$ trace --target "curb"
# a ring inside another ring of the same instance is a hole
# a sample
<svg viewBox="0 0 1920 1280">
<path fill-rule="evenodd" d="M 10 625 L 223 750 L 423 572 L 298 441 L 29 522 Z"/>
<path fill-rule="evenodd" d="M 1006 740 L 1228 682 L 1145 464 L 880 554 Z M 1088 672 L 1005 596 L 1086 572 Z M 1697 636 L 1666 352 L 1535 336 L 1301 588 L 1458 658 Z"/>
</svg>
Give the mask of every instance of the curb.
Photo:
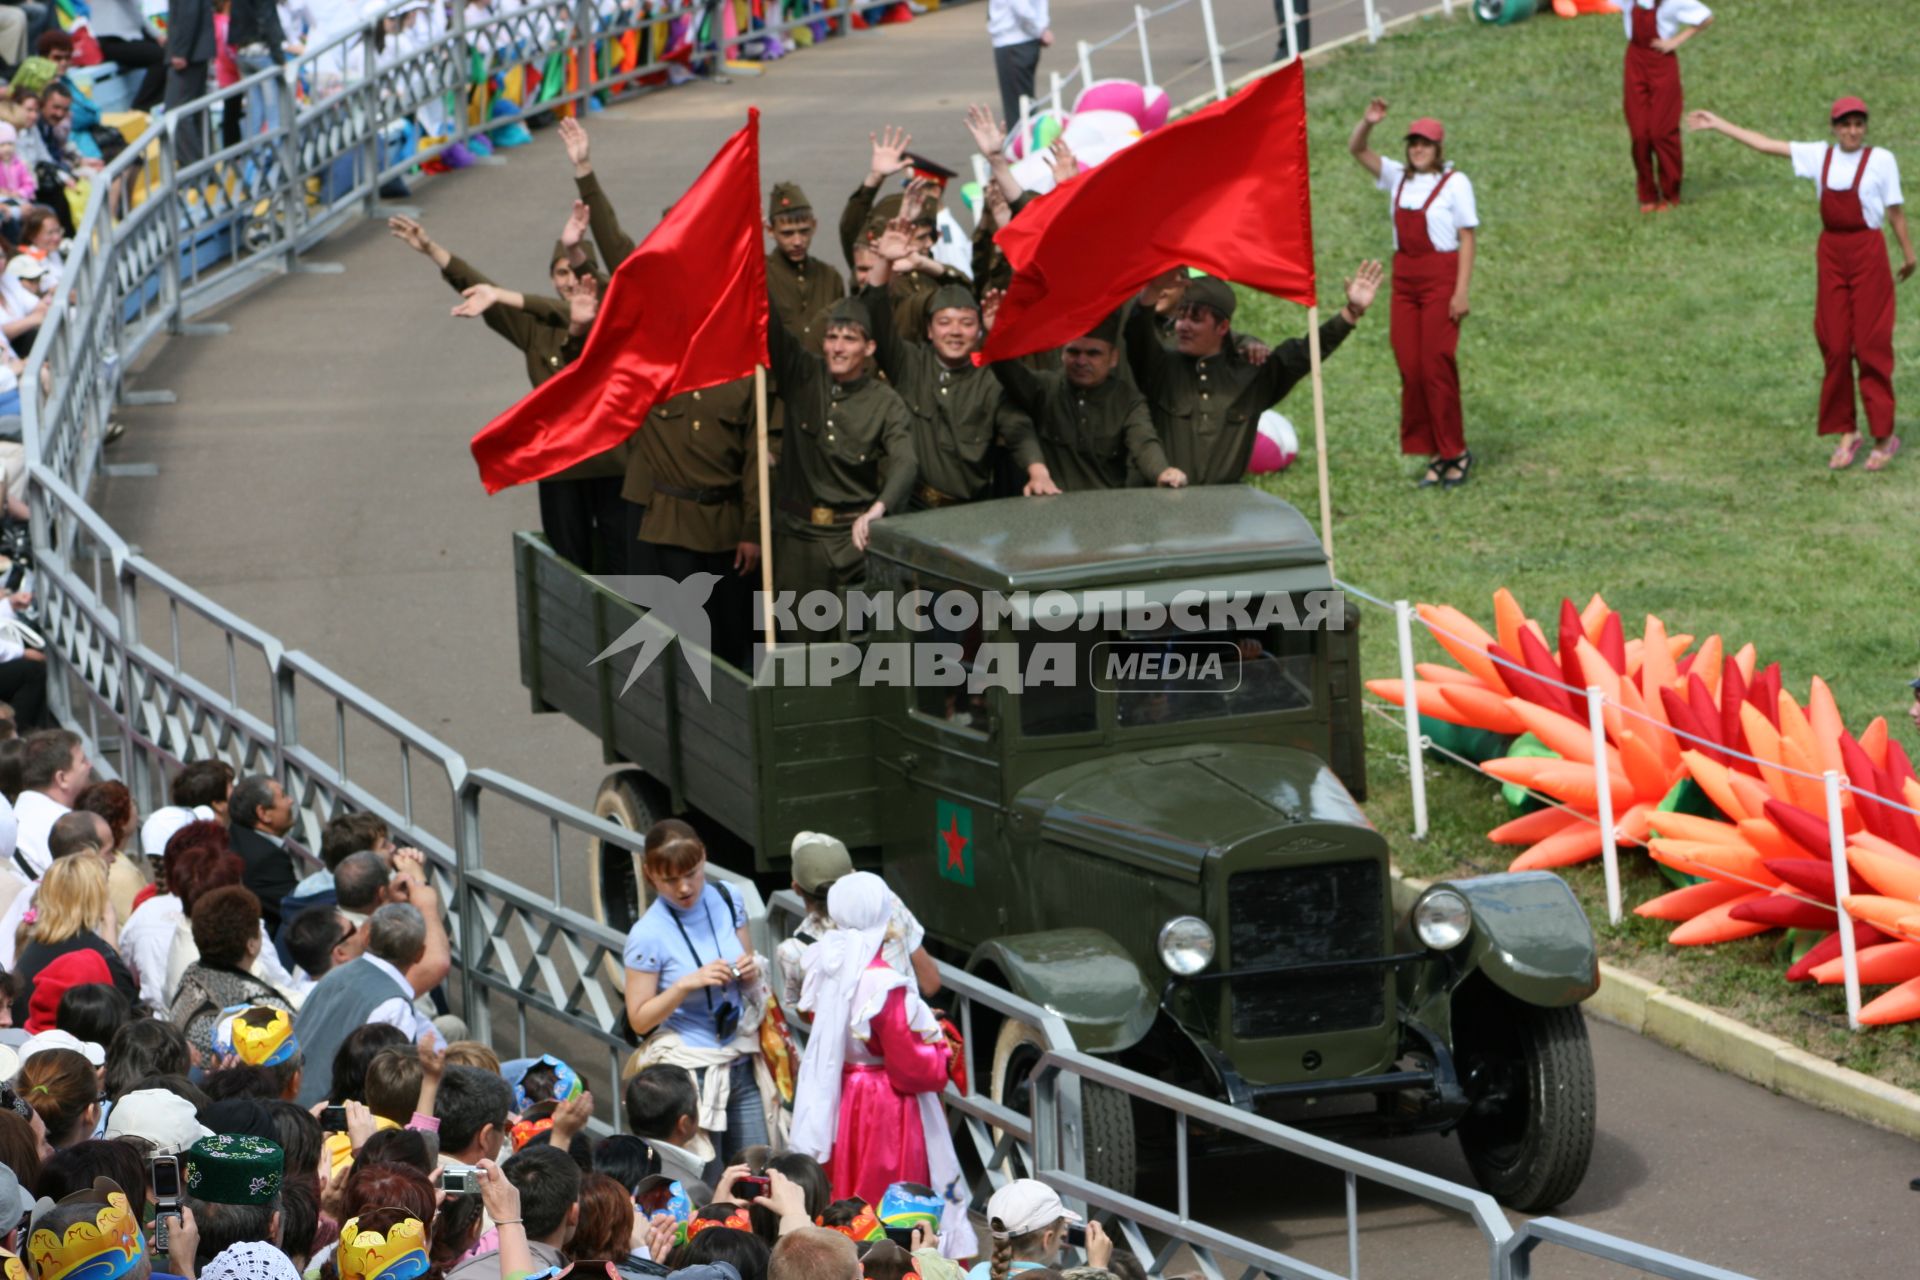
<svg viewBox="0 0 1920 1280">
<path fill-rule="evenodd" d="M 1818 1108 L 1853 1118 L 1912 1139 L 1920 1140 L 1920 1095 L 1839 1065 L 1673 993 L 1651 981 L 1604 962 L 1600 965 L 1601 985 L 1581 1006 L 1589 1015 L 1664 1044 L 1721 1071 Z M 1394 881 L 1418 893 L 1431 884 L 1393 870 Z"/>
</svg>

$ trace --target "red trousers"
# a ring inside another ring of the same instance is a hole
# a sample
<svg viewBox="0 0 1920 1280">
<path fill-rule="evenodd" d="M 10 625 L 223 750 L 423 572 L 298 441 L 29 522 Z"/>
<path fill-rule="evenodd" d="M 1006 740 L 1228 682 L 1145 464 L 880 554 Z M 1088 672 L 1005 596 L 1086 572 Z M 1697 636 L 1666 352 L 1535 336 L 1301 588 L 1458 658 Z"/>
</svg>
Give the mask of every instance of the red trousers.
<svg viewBox="0 0 1920 1280">
<path fill-rule="evenodd" d="M 1683 94 L 1678 58 L 1630 43 L 1626 52 L 1624 79 L 1624 104 L 1631 142 L 1631 150 L 1637 177 L 1639 201 L 1643 204 L 1673 203 L 1679 199 L 1683 172 L 1681 129 Z"/>
<path fill-rule="evenodd" d="M 1858 365 L 1859 396 L 1871 434 L 1881 440 L 1893 432 L 1895 409 L 1893 385 L 1895 306 L 1894 280 L 1881 230 L 1825 231 L 1820 238 L 1815 334 L 1825 362 L 1819 412 L 1819 434 L 1849 434 L 1857 429 L 1854 392 L 1854 365 Z"/>
<path fill-rule="evenodd" d="M 1396 253 L 1393 266 L 1390 337 L 1402 380 L 1401 449 L 1403 454 L 1454 458 L 1466 453 L 1456 355 L 1461 327 L 1449 317 L 1449 303 L 1458 282 L 1458 252 L 1414 254 Z"/>
</svg>

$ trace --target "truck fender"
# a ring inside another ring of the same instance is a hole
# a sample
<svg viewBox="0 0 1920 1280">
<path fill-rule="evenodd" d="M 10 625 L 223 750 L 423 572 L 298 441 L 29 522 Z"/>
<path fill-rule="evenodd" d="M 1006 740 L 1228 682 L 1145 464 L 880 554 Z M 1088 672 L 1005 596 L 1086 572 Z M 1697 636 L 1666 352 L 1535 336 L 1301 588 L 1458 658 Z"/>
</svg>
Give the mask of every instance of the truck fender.
<svg viewBox="0 0 1920 1280">
<path fill-rule="evenodd" d="M 967 964 L 967 972 L 980 974 L 1053 1013 L 1067 1023 L 1078 1049 L 1111 1054 L 1131 1047 L 1145 1037 L 1157 1016 L 1158 1000 L 1127 951 L 1103 931 L 1087 928 L 1071 928 L 995 939 L 978 947 Z"/>
<path fill-rule="evenodd" d="M 1545 871 L 1499 874 L 1438 882 L 1465 897 L 1472 915 L 1472 930 L 1466 942 L 1456 953 L 1456 986 L 1477 970 L 1514 999 L 1543 1008 L 1577 1004 L 1599 989 L 1598 951 L 1587 915 L 1567 884 L 1558 876 Z"/>
</svg>

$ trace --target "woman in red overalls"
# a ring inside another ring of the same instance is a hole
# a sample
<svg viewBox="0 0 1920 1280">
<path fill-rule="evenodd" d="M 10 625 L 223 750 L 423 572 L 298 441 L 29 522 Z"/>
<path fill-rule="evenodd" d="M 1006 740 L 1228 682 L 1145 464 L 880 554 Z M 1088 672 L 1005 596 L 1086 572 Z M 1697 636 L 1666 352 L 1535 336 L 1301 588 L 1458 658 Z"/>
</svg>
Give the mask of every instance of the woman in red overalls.
<svg viewBox="0 0 1920 1280">
<path fill-rule="evenodd" d="M 1623 0 L 1627 45 L 1624 72 L 1624 103 L 1642 213 L 1663 210 L 1678 202 L 1683 174 L 1681 131 L 1683 94 L 1677 51 L 1684 43 L 1713 22 L 1712 12 L 1699 0 Z"/>
<path fill-rule="evenodd" d="M 1401 450 L 1404 454 L 1428 456 L 1431 461 L 1418 486 L 1455 488 L 1467 481 L 1473 460 L 1464 438 L 1456 354 L 1461 322 L 1467 316 L 1478 220 L 1471 181 L 1443 162 L 1444 125 L 1431 117 L 1414 121 L 1406 134 L 1406 163 L 1381 156 L 1367 146 L 1372 128 L 1386 117 L 1387 102 L 1375 98 L 1350 136 L 1349 151 L 1376 179 L 1377 188 L 1391 192 L 1394 241 L 1390 337 L 1402 378 Z"/>
<path fill-rule="evenodd" d="M 1901 447 L 1894 433 L 1893 344 L 1895 317 L 1894 279 L 1881 232 L 1883 223 L 1894 231 L 1904 258 L 1897 277 L 1904 283 L 1916 270 L 1916 255 L 1904 215 L 1898 168 L 1891 151 L 1865 145 L 1868 117 L 1865 105 L 1858 97 L 1842 97 L 1830 110 L 1834 143 L 1788 143 L 1733 125 L 1707 110 L 1693 112 L 1688 122 L 1693 130 L 1716 130 L 1762 153 L 1790 158 L 1796 176 L 1816 182 L 1823 228 L 1819 241 L 1815 334 L 1825 361 L 1819 413 L 1819 434 L 1843 437 L 1828 463 L 1834 471 L 1851 466 L 1862 442 L 1855 412 L 1854 384 L 1857 363 L 1860 401 L 1875 442 L 1865 469 L 1881 471 Z"/>
</svg>

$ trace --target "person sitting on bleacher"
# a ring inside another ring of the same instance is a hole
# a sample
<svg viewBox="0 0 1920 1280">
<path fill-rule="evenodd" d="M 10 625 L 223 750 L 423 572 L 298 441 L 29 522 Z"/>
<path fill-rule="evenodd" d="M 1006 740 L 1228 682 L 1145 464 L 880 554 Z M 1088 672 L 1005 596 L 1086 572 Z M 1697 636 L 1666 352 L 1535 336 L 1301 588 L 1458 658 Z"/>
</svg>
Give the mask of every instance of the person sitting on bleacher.
<svg viewBox="0 0 1920 1280">
<path fill-rule="evenodd" d="M 145 21 L 140 0 L 91 0 L 89 24 L 105 58 L 129 74 L 138 69 L 144 69 L 144 76 L 129 108 L 146 113 L 163 101 L 167 76 L 167 61 L 163 47 Z"/>
</svg>

